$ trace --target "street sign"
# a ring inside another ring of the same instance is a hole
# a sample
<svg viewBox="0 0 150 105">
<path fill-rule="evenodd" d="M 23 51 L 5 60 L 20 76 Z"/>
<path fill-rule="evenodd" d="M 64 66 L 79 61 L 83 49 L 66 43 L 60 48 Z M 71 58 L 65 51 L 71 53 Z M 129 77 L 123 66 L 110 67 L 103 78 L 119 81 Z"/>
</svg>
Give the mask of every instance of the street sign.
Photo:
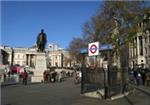
<svg viewBox="0 0 150 105">
<path fill-rule="evenodd" d="M 99 48 L 99 51 L 103 51 L 112 50 L 113 48 L 111 44 L 101 44 Z"/>
<path fill-rule="evenodd" d="M 92 42 L 94 43 L 89 43 L 88 48 L 88 55 L 90 56 L 94 56 L 99 55 L 99 42 Z"/>
<path fill-rule="evenodd" d="M 88 53 L 88 49 L 86 48 L 82 49 L 80 51 L 81 54 L 87 54 Z"/>
</svg>

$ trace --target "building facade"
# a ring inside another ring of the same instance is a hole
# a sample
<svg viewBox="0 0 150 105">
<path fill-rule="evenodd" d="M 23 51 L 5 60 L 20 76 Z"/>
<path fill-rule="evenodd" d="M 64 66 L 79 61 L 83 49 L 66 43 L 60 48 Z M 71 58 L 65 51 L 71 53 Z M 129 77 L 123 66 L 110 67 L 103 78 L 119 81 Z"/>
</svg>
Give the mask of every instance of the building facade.
<svg viewBox="0 0 150 105">
<path fill-rule="evenodd" d="M 1 46 L 1 50 L 7 53 L 7 59 L 4 60 L 8 62 L 4 64 L 13 65 L 17 65 L 15 64 L 22 66 L 26 66 L 35 68 L 36 62 L 36 56 L 38 52 L 37 53 L 36 48 L 14 48 L 3 46 Z M 69 58 L 69 52 L 59 48 L 60 47 L 58 47 L 54 49 L 52 45 L 51 49 L 47 48 L 45 49 L 46 53 L 47 66 L 50 67 L 71 67 L 70 62 L 72 62 L 68 60 Z M 57 46 L 53 44 L 55 47 Z M 55 50 L 52 50 L 53 49 Z M 2 59 L 2 56 L 1 57 Z"/>
<path fill-rule="evenodd" d="M 150 68 L 150 25 L 149 27 L 150 23 L 149 25 L 150 19 L 150 12 L 148 15 L 147 13 L 144 19 L 141 23 L 138 24 L 138 31 L 134 38 L 132 43 L 129 43 L 129 66 L 132 68 L 138 66 L 142 66 L 142 65 L 147 68 Z"/>
</svg>

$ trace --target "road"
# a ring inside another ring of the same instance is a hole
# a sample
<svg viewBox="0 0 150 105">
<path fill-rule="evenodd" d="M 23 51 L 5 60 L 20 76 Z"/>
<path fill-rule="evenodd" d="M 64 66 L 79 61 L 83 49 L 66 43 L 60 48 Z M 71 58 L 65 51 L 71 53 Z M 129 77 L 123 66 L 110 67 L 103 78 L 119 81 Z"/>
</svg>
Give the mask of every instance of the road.
<svg viewBox="0 0 150 105">
<path fill-rule="evenodd" d="M 30 84 L 26 86 L 19 84 L 21 85 L 15 85 L 3 87 L 2 88 L 1 92 L 2 96 L 2 105 L 149 105 L 150 101 L 150 96 L 142 92 L 137 90 L 132 94 L 126 97 L 119 99 L 111 101 L 112 100 L 102 100 L 98 99 L 88 98 L 84 96 L 80 95 L 80 85 L 74 85 L 73 80 L 72 78 L 67 78 L 66 80 L 61 83 L 57 83 L 41 84 Z"/>
</svg>

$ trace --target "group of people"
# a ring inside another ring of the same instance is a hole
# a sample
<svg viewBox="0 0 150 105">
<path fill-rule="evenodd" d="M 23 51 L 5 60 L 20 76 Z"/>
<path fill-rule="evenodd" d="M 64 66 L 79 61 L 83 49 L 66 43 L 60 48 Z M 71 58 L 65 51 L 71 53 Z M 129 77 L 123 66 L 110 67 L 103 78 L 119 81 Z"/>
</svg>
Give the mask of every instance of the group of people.
<svg viewBox="0 0 150 105">
<path fill-rule="evenodd" d="M 81 76 L 82 76 L 81 72 L 75 71 L 74 74 L 74 84 L 79 84 L 81 81 Z"/>
<path fill-rule="evenodd" d="M 50 72 L 47 70 L 46 69 L 43 73 L 43 79 L 44 81 L 42 82 L 46 83 L 51 82 L 55 82 L 56 80 L 56 78 L 57 72 Z"/>
<path fill-rule="evenodd" d="M 148 74 L 148 69 L 142 68 L 144 67 L 141 67 L 137 68 L 136 69 L 134 68 L 132 69 L 133 73 L 134 81 L 136 85 L 140 85 L 142 82 L 142 85 L 144 85 L 148 86 L 150 80 L 150 76 L 146 75 Z"/>
<path fill-rule="evenodd" d="M 53 83 L 57 81 L 58 82 L 62 82 L 62 80 L 64 76 L 64 72 L 62 70 L 61 72 L 51 71 L 45 70 L 43 73 L 43 78 L 44 82 L 43 80 L 44 83 L 52 82 Z"/>
<path fill-rule="evenodd" d="M 43 82 L 46 83 L 53 82 L 51 83 L 58 82 L 62 82 L 65 77 L 72 77 L 73 76 L 73 72 L 68 72 L 70 71 L 66 72 L 68 71 L 58 71 L 60 72 L 53 70 L 55 71 L 45 70 L 43 73 Z"/>
<path fill-rule="evenodd" d="M 10 82 L 18 82 L 18 78 L 20 81 L 22 78 L 23 84 L 27 84 L 26 80 L 28 76 L 28 74 L 24 68 L 24 71 L 20 72 L 21 71 L 15 72 L 14 71 L 14 67 L 17 67 L 15 66 L 5 65 L 3 69 L 2 67 L 3 71 L 1 72 L 0 73 L 0 78 L 1 82 L 5 83 Z"/>
<path fill-rule="evenodd" d="M 24 71 L 20 73 L 17 73 L 18 76 L 19 74 L 19 81 L 22 82 L 23 85 L 27 85 L 28 78 L 28 74 L 26 70 L 24 68 Z M 15 79 L 14 75 L 16 75 L 9 70 L 8 72 L 3 73 L 3 82 L 14 81 L 14 77 Z"/>
</svg>

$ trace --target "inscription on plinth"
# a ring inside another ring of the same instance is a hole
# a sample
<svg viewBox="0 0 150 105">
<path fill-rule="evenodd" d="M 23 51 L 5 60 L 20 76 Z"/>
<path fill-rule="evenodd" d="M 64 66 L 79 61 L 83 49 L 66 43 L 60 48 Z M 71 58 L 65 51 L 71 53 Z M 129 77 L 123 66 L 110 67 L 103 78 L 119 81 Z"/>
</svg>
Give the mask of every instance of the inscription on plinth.
<svg viewBox="0 0 150 105">
<path fill-rule="evenodd" d="M 46 60 L 45 53 L 40 53 L 42 54 L 37 54 L 36 59 L 36 63 L 35 70 L 37 71 L 38 70 L 43 71 L 47 69 L 46 64 Z"/>
<path fill-rule="evenodd" d="M 35 68 L 34 72 L 34 76 L 32 78 L 32 82 L 39 82 L 43 81 L 43 73 L 46 69 L 47 70 L 46 60 L 46 56 L 45 53 L 37 53 L 36 58 Z"/>
</svg>

